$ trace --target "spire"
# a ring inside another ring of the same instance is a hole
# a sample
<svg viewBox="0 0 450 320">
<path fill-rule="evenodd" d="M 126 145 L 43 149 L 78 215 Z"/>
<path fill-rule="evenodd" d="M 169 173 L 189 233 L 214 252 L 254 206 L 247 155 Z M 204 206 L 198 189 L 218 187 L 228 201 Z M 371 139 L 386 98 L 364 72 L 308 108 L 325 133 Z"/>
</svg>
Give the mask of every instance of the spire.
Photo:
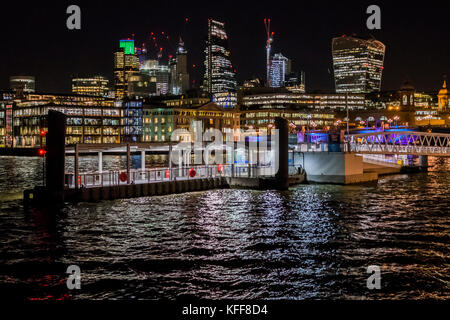
<svg viewBox="0 0 450 320">
<path fill-rule="evenodd" d="M 180 35 L 178 46 L 177 53 L 182 54 L 186 54 L 187 52 L 184 47 L 184 42 L 181 37 Z"/>
<path fill-rule="evenodd" d="M 447 88 L 446 87 L 446 80 L 444 80 L 443 85 L 443 89 Z"/>
</svg>

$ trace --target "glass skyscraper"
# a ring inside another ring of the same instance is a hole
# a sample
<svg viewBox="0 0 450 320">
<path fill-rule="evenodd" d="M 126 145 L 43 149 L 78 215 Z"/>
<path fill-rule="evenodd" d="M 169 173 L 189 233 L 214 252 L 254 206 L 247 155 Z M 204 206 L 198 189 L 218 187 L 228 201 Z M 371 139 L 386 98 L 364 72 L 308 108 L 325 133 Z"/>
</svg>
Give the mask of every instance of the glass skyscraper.
<svg viewBox="0 0 450 320">
<path fill-rule="evenodd" d="M 232 65 L 230 57 L 230 51 L 228 45 L 228 37 L 225 30 L 225 24 L 209 18 L 208 23 L 208 33 L 205 52 L 206 56 L 205 63 L 204 90 L 208 92 L 213 98 L 215 94 L 232 93 L 236 92 L 236 87 L 235 72 Z"/>
<path fill-rule="evenodd" d="M 275 88 L 279 87 L 283 87 L 285 84 L 287 74 L 290 73 L 290 63 L 289 59 L 285 57 L 280 53 L 275 54 L 271 60 L 269 73 L 270 81 L 270 86 Z"/>
<path fill-rule="evenodd" d="M 365 40 L 343 35 L 342 37 L 333 38 L 332 43 L 332 50 L 334 73 L 335 89 L 337 93 L 347 92 L 360 93 L 366 93 L 380 91 L 381 87 L 382 74 L 385 50 L 385 45 L 379 41 L 372 39 Z"/>
<path fill-rule="evenodd" d="M 127 39 L 125 40 L 120 40 L 120 47 L 114 54 L 114 79 L 115 99 L 122 99 L 127 96 L 128 92 L 128 80 L 130 76 L 136 74 L 139 70 L 139 59 L 135 53 L 134 40 Z"/>
</svg>

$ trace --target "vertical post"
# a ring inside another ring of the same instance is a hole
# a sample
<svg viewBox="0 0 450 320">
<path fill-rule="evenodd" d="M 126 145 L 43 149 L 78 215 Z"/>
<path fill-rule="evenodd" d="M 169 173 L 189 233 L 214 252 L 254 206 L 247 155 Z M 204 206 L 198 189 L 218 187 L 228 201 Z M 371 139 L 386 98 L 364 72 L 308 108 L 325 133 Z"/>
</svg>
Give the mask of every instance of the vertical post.
<svg viewBox="0 0 450 320">
<path fill-rule="evenodd" d="M 103 170 L 102 167 L 102 152 L 98 152 L 98 170 L 100 174 L 101 174 Z"/>
<path fill-rule="evenodd" d="M 47 188 L 49 198 L 58 202 L 64 201 L 65 163 L 65 145 L 66 123 L 66 117 L 63 113 L 52 110 L 49 110 L 48 115 L 48 132 L 46 138 L 47 153 L 46 154 L 46 190 Z"/>
<path fill-rule="evenodd" d="M 45 169 L 46 161 L 45 152 L 43 156 L 43 160 L 42 175 L 43 173 L 42 180 L 43 186 L 45 186 L 45 179 L 46 175 L 45 174 Z"/>
<path fill-rule="evenodd" d="M 275 176 L 277 188 L 281 190 L 287 190 L 289 187 L 289 165 L 288 134 L 288 123 L 286 119 L 279 117 L 275 117 L 275 126 L 278 130 L 279 135 L 278 150 L 278 170 Z M 277 157 L 277 155 L 274 156 Z"/>
<path fill-rule="evenodd" d="M 259 155 L 259 151 L 260 139 L 259 128 L 257 131 L 257 141 L 256 156 L 256 160 L 255 173 L 257 174 L 258 167 L 260 162 Z"/>
<path fill-rule="evenodd" d="M 231 177 L 235 178 L 235 164 L 234 166 L 235 160 L 235 152 L 237 144 L 237 142 L 235 141 L 233 141 L 232 153 L 231 160 L 231 168 L 232 172 L 231 173 Z"/>
<path fill-rule="evenodd" d="M 428 169 L 428 155 L 421 155 L 420 157 L 419 155 L 419 159 L 420 165 L 419 163 L 421 170 L 425 170 L 424 171 Z"/>
<path fill-rule="evenodd" d="M 79 187 L 78 181 L 79 171 L 79 146 L 77 142 L 75 145 L 75 150 L 74 155 L 75 153 L 74 164 L 74 171 L 75 189 L 78 189 Z"/>
<path fill-rule="evenodd" d="M 348 100 L 348 93 L 346 90 L 346 95 L 345 99 L 346 105 L 346 109 L 347 125 L 347 135 L 349 135 L 349 115 Z"/>
<path fill-rule="evenodd" d="M 146 153 L 144 149 L 142 152 L 141 150 L 141 170 L 144 171 L 145 171 L 145 153 Z"/>
<path fill-rule="evenodd" d="M 130 156 L 131 158 L 130 151 L 130 145 L 128 142 L 126 146 L 127 150 L 126 149 L 127 153 L 126 159 L 127 171 L 127 184 L 131 183 L 130 182 Z"/>
<path fill-rule="evenodd" d="M 169 180 L 171 181 L 173 179 L 172 166 L 172 145 L 170 141 L 169 142 L 169 152 L 168 156 L 169 168 Z"/>
</svg>

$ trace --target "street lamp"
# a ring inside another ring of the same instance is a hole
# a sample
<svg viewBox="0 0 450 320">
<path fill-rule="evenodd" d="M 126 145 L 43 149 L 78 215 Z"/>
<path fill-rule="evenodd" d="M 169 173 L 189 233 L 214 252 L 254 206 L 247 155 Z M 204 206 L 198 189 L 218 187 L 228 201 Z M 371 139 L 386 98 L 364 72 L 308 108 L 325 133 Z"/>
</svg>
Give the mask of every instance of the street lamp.
<svg viewBox="0 0 450 320">
<path fill-rule="evenodd" d="M 398 124 L 399 116 L 394 116 L 393 118 L 395 121 L 395 127 L 398 127 Z"/>
</svg>

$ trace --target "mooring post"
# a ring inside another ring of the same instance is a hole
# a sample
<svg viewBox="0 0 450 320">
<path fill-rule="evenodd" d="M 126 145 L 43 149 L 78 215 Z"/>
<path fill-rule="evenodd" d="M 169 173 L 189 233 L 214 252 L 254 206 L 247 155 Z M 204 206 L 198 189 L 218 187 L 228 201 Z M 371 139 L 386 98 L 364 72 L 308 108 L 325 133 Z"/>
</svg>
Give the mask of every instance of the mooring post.
<svg viewBox="0 0 450 320">
<path fill-rule="evenodd" d="M 169 166 L 169 180 L 171 181 L 173 179 L 172 166 L 172 145 L 170 141 L 169 142 L 169 146 L 168 144 L 169 150 L 168 158 Z"/>
<path fill-rule="evenodd" d="M 76 143 L 74 149 L 75 149 L 74 156 L 74 179 L 75 189 L 78 189 L 79 187 L 78 179 L 79 175 L 79 147 L 78 143 Z"/>
<path fill-rule="evenodd" d="M 98 152 L 98 170 L 100 174 L 101 174 L 103 170 L 102 169 L 102 152 Z"/>
<path fill-rule="evenodd" d="M 141 150 L 141 170 L 144 171 L 145 171 L 145 155 L 146 153 L 144 149 L 142 152 Z"/>
<path fill-rule="evenodd" d="M 130 182 L 130 156 L 131 158 L 130 151 L 130 145 L 128 142 L 126 146 L 127 150 L 126 149 L 127 153 L 126 159 L 127 171 L 127 184 L 131 183 Z"/>
<path fill-rule="evenodd" d="M 52 110 L 48 110 L 48 131 L 46 141 L 46 146 L 47 150 L 46 157 L 46 189 L 48 194 L 49 200 L 55 200 L 60 203 L 64 201 L 65 166 L 65 144 L 66 122 L 66 117 L 63 113 Z"/>
<path fill-rule="evenodd" d="M 278 143 L 278 170 L 275 176 L 277 188 L 281 190 L 287 190 L 289 187 L 289 160 L 288 139 L 289 135 L 288 128 L 288 122 L 285 118 L 277 117 L 275 119 L 275 126 L 278 131 L 279 138 Z M 277 157 L 277 155 L 274 156 Z"/>
</svg>

